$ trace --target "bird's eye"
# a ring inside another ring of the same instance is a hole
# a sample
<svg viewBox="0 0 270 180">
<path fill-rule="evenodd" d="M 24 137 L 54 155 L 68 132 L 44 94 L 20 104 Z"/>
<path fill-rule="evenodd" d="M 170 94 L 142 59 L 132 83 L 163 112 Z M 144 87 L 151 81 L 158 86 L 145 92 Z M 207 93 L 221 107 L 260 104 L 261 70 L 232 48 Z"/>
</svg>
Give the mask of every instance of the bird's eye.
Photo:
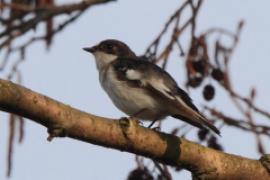
<svg viewBox="0 0 270 180">
<path fill-rule="evenodd" d="M 107 50 L 112 50 L 113 49 L 113 45 L 111 44 L 107 44 L 106 47 Z"/>
</svg>

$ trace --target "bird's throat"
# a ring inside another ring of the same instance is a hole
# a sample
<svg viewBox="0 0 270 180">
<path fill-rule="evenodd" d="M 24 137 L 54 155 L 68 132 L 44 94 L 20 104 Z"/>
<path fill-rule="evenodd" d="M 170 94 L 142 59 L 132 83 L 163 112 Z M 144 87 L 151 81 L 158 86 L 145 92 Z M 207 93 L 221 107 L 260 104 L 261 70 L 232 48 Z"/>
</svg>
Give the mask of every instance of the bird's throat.
<svg viewBox="0 0 270 180">
<path fill-rule="evenodd" d="M 117 59 L 117 56 L 112 54 L 107 54 L 103 52 L 95 52 L 94 54 L 96 62 L 97 69 L 100 71 L 103 71 L 107 66 L 108 65 L 112 62 Z"/>
</svg>

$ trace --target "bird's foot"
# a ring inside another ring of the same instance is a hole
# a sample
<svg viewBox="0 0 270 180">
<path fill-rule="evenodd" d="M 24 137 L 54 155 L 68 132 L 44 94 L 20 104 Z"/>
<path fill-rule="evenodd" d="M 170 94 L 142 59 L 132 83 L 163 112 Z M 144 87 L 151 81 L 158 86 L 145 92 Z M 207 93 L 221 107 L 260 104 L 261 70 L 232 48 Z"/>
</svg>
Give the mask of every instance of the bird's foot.
<svg viewBox="0 0 270 180">
<path fill-rule="evenodd" d="M 55 125 L 51 127 L 48 127 L 48 133 L 49 135 L 47 139 L 48 141 L 52 141 L 54 139 L 52 138 L 59 137 L 65 137 L 67 135 L 66 131 L 63 127 L 59 126 L 55 126 Z"/>
<path fill-rule="evenodd" d="M 143 125 L 142 121 L 141 121 L 135 117 L 131 116 L 129 117 L 121 117 L 120 120 L 124 120 L 124 121 L 128 120 L 132 120 L 134 122 L 139 125 Z"/>
<path fill-rule="evenodd" d="M 147 128 L 151 128 L 157 120 L 153 120 L 149 125 Z"/>
</svg>

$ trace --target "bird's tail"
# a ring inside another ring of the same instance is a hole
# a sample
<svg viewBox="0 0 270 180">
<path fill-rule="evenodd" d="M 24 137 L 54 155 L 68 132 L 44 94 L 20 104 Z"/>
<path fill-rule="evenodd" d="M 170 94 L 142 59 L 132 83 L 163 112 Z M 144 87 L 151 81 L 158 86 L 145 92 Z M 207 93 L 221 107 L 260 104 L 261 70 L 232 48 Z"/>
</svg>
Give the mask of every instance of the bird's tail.
<svg viewBox="0 0 270 180">
<path fill-rule="evenodd" d="M 220 131 L 210 122 L 201 114 L 198 111 L 197 114 L 195 118 L 193 119 L 185 117 L 181 115 L 173 115 L 172 117 L 182 120 L 192 125 L 201 129 L 211 130 L 216 133 L 216 134 L 220 136 Z"/>
</svg>

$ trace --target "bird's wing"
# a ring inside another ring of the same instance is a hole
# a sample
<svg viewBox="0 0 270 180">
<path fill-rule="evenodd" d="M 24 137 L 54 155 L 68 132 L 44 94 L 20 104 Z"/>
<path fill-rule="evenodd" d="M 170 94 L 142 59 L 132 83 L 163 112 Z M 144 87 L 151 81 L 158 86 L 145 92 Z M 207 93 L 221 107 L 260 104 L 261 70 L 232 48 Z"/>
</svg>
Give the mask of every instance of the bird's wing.
<svg viewBox="0 0 270 180">
<path fill-rule="evenodd" d="M 177 86 L 177 84 L 171 76 L 165 71 L 156 65 L 147 61 L 142 60 L 138 59 L 132 59 L 120 58 L 115 61 L 113 65 L 115 71 L 119 79 L 125 81 L 131 85 L 143 88 L 155 97 L 162 98 L 163 101 L 168 102 L 178 110 L 175 114 L 171 114 L 171 116 L 178 118 L 187 122 L 199 128 L 210 129 L 214 131 L 215 133 L 220 134 L 219 130 L 213 125 L 201 114 L 193 103 L 191 99 L 186 92 Z"/>
<path fill-rule="evenodd" d="M 153 93 L 157 94 L 158 96 L 162 96 L 167 99 L 167 101 L 175 102 L 179 103 L 183 106 L 188 106 L 186 107 L 198 112 L 198 110 L 194 104 L 193 104 L 191 99 L 186 92 L 177 86 L 177 84 L 171 76 L 165 71 L 158 66 L 154 64 L 144 60 L 136 59 L 120 58 L 114 62 L 114 68 L 117 73 L 119 79 L 124 80 L 128 83 L 137 85 L 139 87 L 143 87 L 147 90 L 151 91 Z"/>
</svg>

